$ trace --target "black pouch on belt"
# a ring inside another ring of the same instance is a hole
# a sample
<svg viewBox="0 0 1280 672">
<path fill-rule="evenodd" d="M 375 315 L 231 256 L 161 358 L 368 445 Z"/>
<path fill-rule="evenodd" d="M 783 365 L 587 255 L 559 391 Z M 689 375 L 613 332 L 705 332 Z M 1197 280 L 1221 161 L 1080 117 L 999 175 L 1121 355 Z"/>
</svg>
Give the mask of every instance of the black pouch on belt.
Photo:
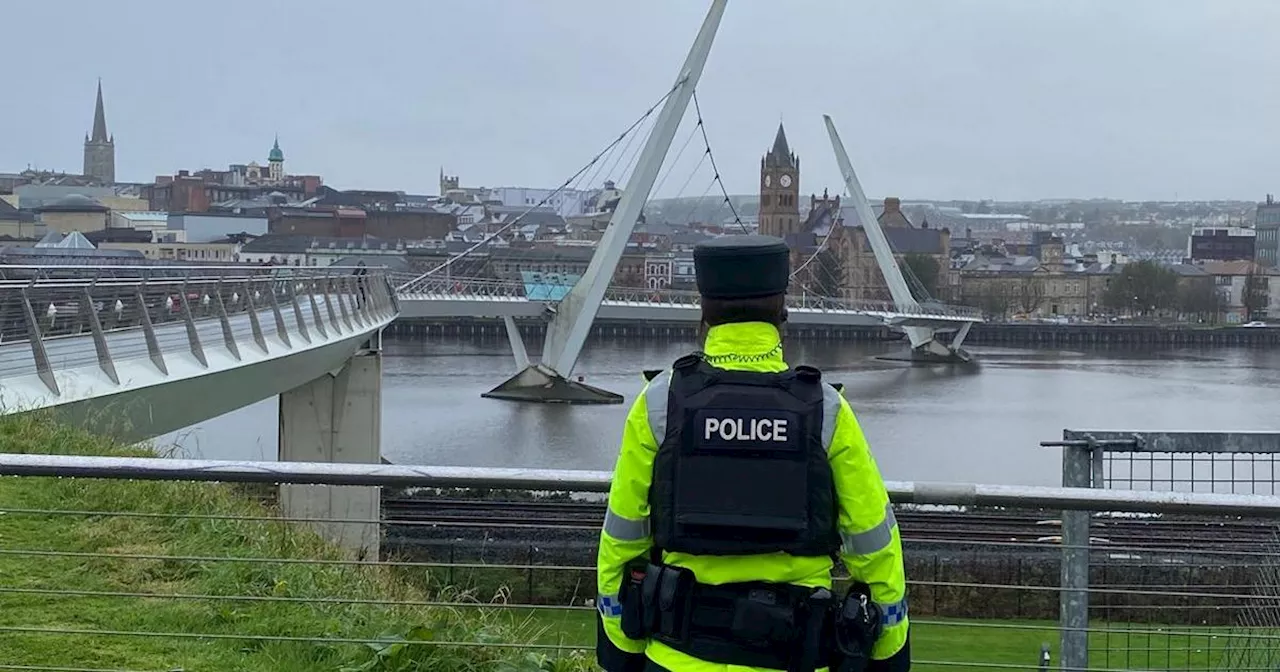
<svg viewBox="0 0 1280 672">
<path fill-rule="evenodd" d="M 773 590 L 762 588 L 753 588 L 735 601 L 731 630 L 735 639 L 747 642 L 781 644 L 793 641 L 796 633 L 796 609 L 786 595 Z"/>
<path fill-rule="evenodd" d="M 645 617 L 654 635 L 669 642 L 680 643 L 687 641 L 690 618 L 690 603 L 696 578 L 691 570 L 674 566 L 649 564 L 642 587 Z"/>
<path fill-rule="evenodd" d="M 624 576 L 619 597 L 622 608 L 620 623 L 624 636 L 634 640 L 646 639 L 649 635 L 651 622 L 645 620 L 643 592 L 643 583 L 646 577 L 646 568 L 648 563 L 643 560 L 629 562 L 624 569 Z"/>
</svg>

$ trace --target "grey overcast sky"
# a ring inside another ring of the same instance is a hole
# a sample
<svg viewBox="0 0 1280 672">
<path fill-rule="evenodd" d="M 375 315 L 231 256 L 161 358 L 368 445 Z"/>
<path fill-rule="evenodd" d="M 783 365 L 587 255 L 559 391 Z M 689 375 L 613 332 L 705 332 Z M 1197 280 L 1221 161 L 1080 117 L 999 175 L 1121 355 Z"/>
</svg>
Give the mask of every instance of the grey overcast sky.
<svg viewBox="0 0 1280 672">
<path fill-rule="evenodd" d="M 264 160 L 277 131 L 291 173 L 321 174 L 330 186 L 435 193 L 441 165 L 471 186 L 554 186 L 578 168 L 668 88 L 706 11 L 706 0 L 309 0 L 223 0 L 215 4 L 149 0 L 12 2 L 5 7 L 8 61 L 0 106 L 0 172 L 35 167 L 80 172 L 82 136 L 91 126 L 95 79 L 103 78 L 108 125 L 117 142 L 117 174 L 120 180 L 145 181 L 160 173 Z M 840 178 L 821 124 L 821 113 L 833 114 L 869 194 L 934 199 L 1105 197 L 1136 199 L 1256 199 L 1280 186 L 1280 41 L 1269 37 L 1280 20 L 1280 2 L 1270 0 L 731 0 L 698 92 L 713 147 L 731 192 L 755 192 L 759 158 L 769 148 L 780 116 L 802 164 L 802 192 L 836 189 Z"/>
</svg>

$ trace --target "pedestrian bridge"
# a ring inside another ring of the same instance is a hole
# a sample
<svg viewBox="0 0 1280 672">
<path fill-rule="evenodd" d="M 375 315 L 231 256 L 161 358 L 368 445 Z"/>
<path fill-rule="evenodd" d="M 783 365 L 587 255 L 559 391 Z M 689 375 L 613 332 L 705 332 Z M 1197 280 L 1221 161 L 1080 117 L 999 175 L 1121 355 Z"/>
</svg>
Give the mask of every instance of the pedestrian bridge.
<svg viewBox="0 0 1280 672">
<path fill-rule="evenodd" d="M 551 299 L 558 294 L 552 291 L 547 298 L 531 297 L 524 283 L 490 279 L 425 276 L 404 276 L 397 274 L 397 292 L 403 317 L 431 319 L 470 318 L 540 318 L 554 315 L 558 301 Z M 813 296 L 792 295 L 788 299 L 788 321 L 797 324 L 829 326 L 862 326 L 929 327 L 941 330 L 956 329 L 982 321 L 980 312 L 972 308 L 933 303 L 906 310 L 899 309 L 891 302 L 842 300 Z M 697 322 L 701 319 L 699 297 L 696 292 L 636 288 L 608 287 L 596 319 L 628 321 Z"/>
<path fill-rule="evenodd" d="M 242 266 L 213 267 L 0 267 L 0 414 L 49 409 L 124 439 L 142 440 L 177 430 L 275 395 L 288 393 L 319 379 L 337 379 L 356 355 L 377 350 L 379 331 L 399 315 L 397 300 L 384 273 L 351 269 L 307 269 Z"/>
</svg>

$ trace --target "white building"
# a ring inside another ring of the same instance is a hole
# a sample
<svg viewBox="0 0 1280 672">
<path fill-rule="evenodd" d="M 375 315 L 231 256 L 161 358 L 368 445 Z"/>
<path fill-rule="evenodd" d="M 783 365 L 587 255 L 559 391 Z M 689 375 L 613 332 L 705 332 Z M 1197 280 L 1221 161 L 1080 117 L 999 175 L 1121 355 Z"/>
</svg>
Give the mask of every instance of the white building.
<svg viewBox="0 0 1280 672">
<path fill-rule="evenodd" d="M 109 228 L 130 229 L 141 231 L 150 231 L 154 235 L 167 229 L 168 225 L 168 213 L 161 211 L 112 211 L 110 215 Z"/>
<path fill-rule="evenodd" d="M 562 217 L 574 217 L 599 210 L 604 206 L 604 202 L 611 198 L 619 198 L 621 193 L 611 181 L 606 182 L 603 189 L 564 189 L 557 193 L 554 189 L 518 187 L 501 187 L 491 189 L 489 200 L 501 202 L 503 206 L 522 207 L 534 207 L 546 200 L 545 207 L 553 209 Z"/>
<path fill-rule="evenodd" d="M 1215 287 L 1224 300 L 1224 310 L 1228 323 L 1239 323 L 1270 316 L 1280 316 L 1280 270 L 1265 268 L 1253 261 L 1205 262 L 1197 266 L 1213 276 Z M 1262 314 L 1249 315 L 1245 302 L 1246 288 L 1251 276 L 1258 292 L 1264 294 L 1266 300 L 1261 302 L 1263 307 Z"/>
<path fill-rule="evenodd" d="M 177 213 L 168 215 L 167 228 L 170 232 L 175 234 L 175 240 L 194 243 L 202 243 L 222 240 L 233 234 L 247 234 L 257 237 L 268 233 L 268 222 L 266 216 L 249 216 L 230 213 L 207 213 Z"/>
</svg>

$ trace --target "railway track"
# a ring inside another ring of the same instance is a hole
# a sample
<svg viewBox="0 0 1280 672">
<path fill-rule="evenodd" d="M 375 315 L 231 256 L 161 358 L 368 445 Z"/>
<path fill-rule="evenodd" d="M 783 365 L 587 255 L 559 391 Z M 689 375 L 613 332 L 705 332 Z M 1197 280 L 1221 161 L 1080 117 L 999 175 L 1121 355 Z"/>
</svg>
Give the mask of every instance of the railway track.
<svg viewBox="0 0 1280 672">
<path fill-rule="evenodd" d="M 504 502 L 480 500 L 400 497 L 386 497 L 383 503 L 384 519 L 389 525 L 402 527 L 405 533 L 412 534 L 413 528 L 453 528 L 499 530 L 596 531 L 604 518 L 604 503 L 586 502 Z M 1276 540 L 1275 526 L 1261 522 L 1208 518 L 1139 518 L 1096 516 L 1091 521 L 1090 537 L 1095 545 L 1159 548 L 1217 549 L 1261 546 Z M 1051 544 L 1060 543 L 1061 525 L 1058 512 L 944 511 L 901 509 L 896 515 L 904 540 L 911 542 L 940 542 L 970 544 L 1011 542 Z"/>
</svg>

